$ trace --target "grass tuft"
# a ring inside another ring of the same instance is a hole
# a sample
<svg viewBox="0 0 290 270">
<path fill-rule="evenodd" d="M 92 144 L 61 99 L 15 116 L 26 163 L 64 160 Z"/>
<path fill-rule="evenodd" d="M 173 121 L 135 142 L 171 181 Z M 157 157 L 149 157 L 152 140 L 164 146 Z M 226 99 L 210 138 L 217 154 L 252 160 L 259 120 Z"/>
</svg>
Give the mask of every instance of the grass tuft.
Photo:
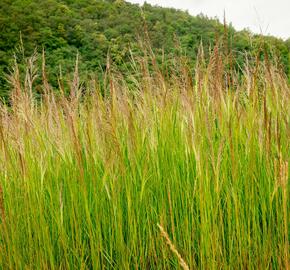
<svg viewBox="0 0 290 270">
<path fill-rule="evenodd" d="M 225 65 L 223 52 L 218 46 L 214 47 L 208 62 L 204 59 L 204 53 L 201 45 L 194 75 L 190 71 L 186 57 L 176 56 L 176 67 L 170 71 L 161 69 L 151 49 L 146 47 L 142 57 L 131 56 L 135 74 L 125 78 L 109 60 L 104 78 L 102 82 L 91 81 L 84 84 L 79 80 L 78 57 L 73 78 L 66 83 L 63 75 L 59 80 L 60 89 L 52 89 L 47 79 L 43 52 L 41 69 L 37 67 L 36 54 L 27 62 L 28 68 L 24 76 L 16 64 L 9 78 L 11 83 L 11 102 L 0 106 L 0 269 L 289 269 L 289 119 L 290 113 L 289 86 L 281 70 L 269 61 L 265 63 L 258 58 L 246 60 L 245 70 L 239 73 Z M 161 235 L 170 250 L 159 240 Z M 228 63 L 235 60 L 228 56 Z M 38 70 L 43 73 L 37 78 Z"/>
</svg>

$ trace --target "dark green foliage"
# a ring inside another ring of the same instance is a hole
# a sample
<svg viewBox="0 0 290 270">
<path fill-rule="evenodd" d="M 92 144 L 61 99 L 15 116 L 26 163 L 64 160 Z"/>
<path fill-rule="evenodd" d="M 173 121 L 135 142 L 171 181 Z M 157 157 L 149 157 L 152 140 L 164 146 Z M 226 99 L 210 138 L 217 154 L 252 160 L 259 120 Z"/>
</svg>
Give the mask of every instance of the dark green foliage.
<svg viewBox="0 0 290 270">
<path fill-rule="evenodd" d="M 218 40 L 223 40 L 224 26 L 216 19 L 211 19 L 202 15 L 194 17 L 185 12 L 172 9 L 153 6 L 145 3 L 142 9 L 137 5 L 128 3 L 124 1 L 78 0 L 51 0 L 47 1 L 33 0 L 1 0 L 0 12 L 0 96 L 5 95 L 9 88 L 4 74 L 9 72 L 8 68 L 17 46 L 21 41 L 25 49 L 21 59 L 31 55 L 36 48 L 41 52 L 45 47 L 47 59 L 46 63 L 48 68 L 51 83 L 57 87 L 57 76 L 60 65 L 67 76 L 73 69 L 75 56 L 78 51 L 81 56 L 81 67 L 84 74 L 99 73 L 105 69 L 108 51 L 112 59 L 119 67 L 122 72 L 128 70 L 129 56 L 129 47 L 136 53 L 141 53 L 137 40 L 146 38 L 147 30 L 153 48 L 158 60 L 165 51 L 166 59 L 170 59 L 170 55 L 175 54 L 178 45 L 192 60 L 191 67 L 194 67 L 198 48 L 201 42 L 206 49 L 213 46 Z M 247 31 L 237 32 L 230 25 L 227 29 L 227 46 L 231 48 L 234 53 L 236 67 L 243 65 L 244 60 L 243 51 L 254 52 L 262 45 L 262 36 L 254 35 Z M 266 42 L 270 44 L 271 50 L 278 52 L 284 69 L 289 75 L 289 43 L 273 37 L 265 37 Z M 20 63 L 20 58 L 16 59 Z"/>
</svg>

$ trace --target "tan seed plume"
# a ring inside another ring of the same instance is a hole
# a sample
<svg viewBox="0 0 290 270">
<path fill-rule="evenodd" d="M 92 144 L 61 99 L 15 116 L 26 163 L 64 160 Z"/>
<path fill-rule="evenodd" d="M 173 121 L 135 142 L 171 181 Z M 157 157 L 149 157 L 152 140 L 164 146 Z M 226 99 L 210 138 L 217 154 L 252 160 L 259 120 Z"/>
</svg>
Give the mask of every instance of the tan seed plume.
<svg viewBox="0 0 290 270">
<path fill-rule="evenodd" d="M 180 254 L 174 245 L 171 241 L 167 233 L 164 229 L 160 224 L 157 224 L 158 227 L 161 233 L 161 236 L 165 239 L 167 244 L 172 252 L 177 256 L 180 266 L 185 270 L 189 270 L 189 267 L 185 261 L 181 256 Z"/>
</svg>

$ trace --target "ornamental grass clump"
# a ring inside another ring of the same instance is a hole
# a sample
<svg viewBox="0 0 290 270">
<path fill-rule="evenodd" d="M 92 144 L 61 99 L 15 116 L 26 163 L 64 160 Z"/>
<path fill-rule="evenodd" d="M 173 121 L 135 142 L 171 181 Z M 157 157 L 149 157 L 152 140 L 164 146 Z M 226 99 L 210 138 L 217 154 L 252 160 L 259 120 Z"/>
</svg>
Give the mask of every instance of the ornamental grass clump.
<svg viewBox="0 0 290 270">
<path fill-rule="evenodd" d="M 149 48 L 142 57 L 132 56 L 133 73 L 126 77 L 109 60 L 103 79 L 83 82 L 79 79 L 78 59 L 73 78 L 59 77 L 59 89 L 53 89 L 47 79 L 44 55 L 42 59 L 42 66 L 38 69 L 35 54 L 28 62 L 26 75 L 21 74 L 16 62 L 9 79 L 11 86 L 11 96 L 9 104 L 0 104 L 0 269 L 289 269 L 289 118 L 290 114 L 289 85 L 278 65 L 248 57 L 242 70 L 237 71 L 224 64 L 225 54 L 216 46 L 207 62 L 201 45 L 195 71 L 191 72 L 185 56 L 176 56 L 175 68 L 164 71 Z M 235 60 L 228 58 L 228 63 Z"/>
</svg>

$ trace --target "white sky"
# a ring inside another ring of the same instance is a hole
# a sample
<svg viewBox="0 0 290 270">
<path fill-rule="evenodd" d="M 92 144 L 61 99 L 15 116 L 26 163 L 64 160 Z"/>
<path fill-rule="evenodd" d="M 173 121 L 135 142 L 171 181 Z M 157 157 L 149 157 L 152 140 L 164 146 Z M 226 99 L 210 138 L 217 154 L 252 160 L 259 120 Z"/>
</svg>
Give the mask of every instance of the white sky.
<svg viewBox="0 0 290 270">
<path fill-rule="evenodd" d="M 188 10 L 190 14 L 195 15 L 202 13 L 210 17 L 214 17 L 217 16 L 222 22 L 225 9 L 227 22 L 232 22 L 233 25 L 238 31 L 248 27 L 253 33 L 261 33 L 261 29 L 263 34 L 270 34 L 285 39 L 290 38 L 290 0 L 211 0 L 146 0 L 147 3 L 167 7 L 172 7 L 184 10 Z M 132 3 L 136 3 L 143 4 L 144 0 L 126 0 Z"/>
</svg>

